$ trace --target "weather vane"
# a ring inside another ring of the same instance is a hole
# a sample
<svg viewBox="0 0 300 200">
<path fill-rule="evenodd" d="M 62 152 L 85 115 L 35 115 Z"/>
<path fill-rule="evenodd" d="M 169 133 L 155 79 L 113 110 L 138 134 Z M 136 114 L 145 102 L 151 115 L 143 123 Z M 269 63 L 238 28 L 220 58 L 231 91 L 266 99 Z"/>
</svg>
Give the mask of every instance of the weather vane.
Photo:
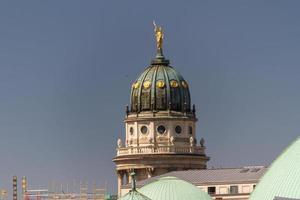
<svg viewBox="0 0 300 200">
<path fill-rule="evenodd" d="M 162 27 L 156 25 L 155 21 L 153 21 L 154 29 L 156 40 L 156 45 L 157 49 L 162 49 L 162 45 L 164 36 L 162 29 Z"/>
</svg>

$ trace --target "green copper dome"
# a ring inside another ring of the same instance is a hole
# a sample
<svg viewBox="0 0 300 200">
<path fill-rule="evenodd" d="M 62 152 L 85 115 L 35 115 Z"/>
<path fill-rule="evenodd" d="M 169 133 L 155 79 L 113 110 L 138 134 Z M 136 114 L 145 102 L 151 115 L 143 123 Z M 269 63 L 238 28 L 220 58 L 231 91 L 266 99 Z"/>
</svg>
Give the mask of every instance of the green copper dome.
<svg viewBox="0 0 300 200">
<path fill-rule="evenodd" d="M 190 112 L 191 110 L 190 94 L 188 84 L 184 79 L 174 68 L 170 66 L 168 60 L 165 60 L 163 56 L 162 58 L 157 58 L 153 60 L 151 65 L 144 70 L 144 71 L 137 79 L 132 85 L 131 94 L 131 112 L 152 111 L 159 111 L 170 110 L 182 112 Z"/>
<path fill-rule="evenodd" d="M 138 191 L 140 192 L 148 197 L 153 200 L 212 200 L 212 198 L 206 193 L 199 188 L 185 181 L 179 179 L 175 177 L 164 177 L 143 187 Z"/>
<path fill-rule="evenodd" d="M 276 197 L 281 197 L 295 199 L 293 198 L 300 199 L 300 137 L 282 152 L 280 156 L 273 162 L 269 169 L 265 174 L 251 195 L 249 200 L 272 200 Z"/>
</svg>

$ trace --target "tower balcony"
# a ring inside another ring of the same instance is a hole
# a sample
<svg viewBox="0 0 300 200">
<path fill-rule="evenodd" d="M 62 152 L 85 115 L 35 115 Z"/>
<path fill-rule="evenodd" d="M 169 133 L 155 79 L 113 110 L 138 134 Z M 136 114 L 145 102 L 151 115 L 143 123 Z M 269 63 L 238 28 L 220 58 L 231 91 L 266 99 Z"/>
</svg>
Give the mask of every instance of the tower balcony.
<svg viewBox="0 0 300 200">
<path fill-rule="evenodd" d="M 179 146 L 136 146 L 131 146 L 129 147 L 123 147 L 117 148 L 117 156 L 130 155 L 149 154 L 188 154 L 201 155 L 205 155 L 205 147 L 197 146 L 189 146 L 185 147 Z"/>
</svg>

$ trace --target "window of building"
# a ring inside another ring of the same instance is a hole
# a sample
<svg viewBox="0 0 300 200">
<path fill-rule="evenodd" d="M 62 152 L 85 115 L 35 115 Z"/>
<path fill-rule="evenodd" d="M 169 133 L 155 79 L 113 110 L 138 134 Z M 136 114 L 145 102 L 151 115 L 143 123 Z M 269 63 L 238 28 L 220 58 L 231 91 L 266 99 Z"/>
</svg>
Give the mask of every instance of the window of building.
<svg viewBox="0 0 300 200">
<path fill-rule="evenodd" d="M 261 170 L 260 168 L 254 168 L 249 171 L 251 172 L 257 172 Z"/>
<path fill-rule="evenodd" d="M 133 127 L 130 127 L 130 134 L 133 135 L 134 133 L 134 131 Z"/>
<path fill-rule="evenodd" d="M 242 186 L 242 193 L 249 193 L 253 190 L 251 190 L 251 186 L 249 185 L 244 185 L 246 186 Z"/>
<path fill-rule="evenodd" d="M 237 194 L 238 192 L 238 186 L 230 186 L 230 194 Z"/>
<path fill-rule="evenodd" d="M 148 128 L 146 126 L 142 126 L 140 130 L 142 134 L 146 134 L 148 132 Z"/>
<path fill-rule="evenodd" d="M 189 126 L 189 134 L 193 135 L 191 134 L 193 134 L 193 130 L 192 126 Z"/>
<path fill-rule="evenodd" d="M 208 187 L 208 194 L 215 194 L 216 192 L 216 187 Z"/>
<path fill-rule="evenodd" d="M 166 128 L 162 125 L 161 125 L 157 127 L 157 132 L 161 134 L 164 134 L 166 132 Z"/>
<path fill-rule="evenodd" d="M 240 173 L 246 173 L 250 170 L 247 168 L 245 168 L 241 170 Z"/>
<path fill-rule="evenodd" d="M 181 126 L 177 125 L 175 128 L 175 132 L 178 134 L 179 134 L 183 131 L 182 130 Z"/>
</svg>

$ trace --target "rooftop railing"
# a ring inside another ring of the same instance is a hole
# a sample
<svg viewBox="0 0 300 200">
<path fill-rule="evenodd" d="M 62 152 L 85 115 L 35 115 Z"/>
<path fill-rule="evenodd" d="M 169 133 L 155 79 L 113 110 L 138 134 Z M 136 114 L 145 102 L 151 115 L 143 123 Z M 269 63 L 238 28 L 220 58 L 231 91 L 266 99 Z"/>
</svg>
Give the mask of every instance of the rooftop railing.
<svg viewBox="0 0 300 200">
<path fill-rule="evenodd" d="M 204 147 L 196 146 L 186 147 L 166 146 L 142 146 L 138 147 L 125 147 L 117 148 L 117 156 L 135 154 L 197 154 L 201 155 L 204 154 Z"/>
</svg>

